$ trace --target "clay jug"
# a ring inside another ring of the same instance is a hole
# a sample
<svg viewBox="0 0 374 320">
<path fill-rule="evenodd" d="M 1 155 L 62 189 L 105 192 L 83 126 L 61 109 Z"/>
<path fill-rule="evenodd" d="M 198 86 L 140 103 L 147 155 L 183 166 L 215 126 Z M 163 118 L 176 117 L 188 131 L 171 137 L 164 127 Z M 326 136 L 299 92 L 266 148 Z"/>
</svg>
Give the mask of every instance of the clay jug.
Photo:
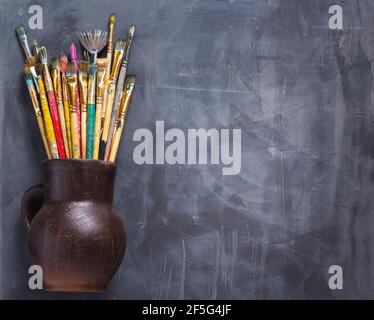
<svg viewBox="0 0 374 320">
<path fill-rule="evenodd" d="M 112 206 L 116 166 L 112 163 L 96 160 L 51 159 L 43 162 L 43 184 L 29 188 L 25 193 L 22 202 L 22 217 L 28 232 L 28 243 L 33 263 L 42 267 L 43 275 L 43 287 L 48 290 L 55 291 L 76 291 L 85 292 L 105 290 L 109 281 L 117 270 L 124 256 L 126 244 L 126 237 L 123 222 Z"/>
</svg>

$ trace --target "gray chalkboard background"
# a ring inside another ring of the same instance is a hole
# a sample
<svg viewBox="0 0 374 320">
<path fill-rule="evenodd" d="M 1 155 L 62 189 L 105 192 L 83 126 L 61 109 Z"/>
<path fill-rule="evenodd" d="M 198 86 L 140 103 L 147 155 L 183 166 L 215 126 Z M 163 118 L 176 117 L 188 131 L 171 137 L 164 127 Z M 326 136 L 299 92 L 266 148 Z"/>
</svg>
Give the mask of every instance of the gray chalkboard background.
<svg viewBox="0 0 374 320">
<path fill-rule="evenodd" d="M 197 0 L 35 1 L 1 0 L 1 106 L 0 110 L 1 198 L 0 266 L 1 276 L 1 299 L 93 298 L 112 299 L 193 299 L 313 299 L 374 298 L 374 162 L 374 90 L 374 2 L 367 0 Z M 130 72 L 137 75 L 138 81 L 119 155 L 114 206 L 122 213 L 128 232 L 128 246 L 125 259 L 106 292 L 101 294 L 62 294 L 27 289 L 28 268 L 32 264 L 27 249 L 25 232 L 20 220 L 20 202 L 25 188 L 41 181 L 41 164 L 44 154 L 31 104 L 21 73 L 23 55 L 14 31 L 16 25 L 29 23 L 28 7 L 37 3 L 43 7 L 44 30 L 29 30 L 29 40 L 36 38 L 55 55 L 76 40 L 75 32 L 95 28 L 106 28 L 108 16 L 114 11 L 117 15 L 116 36 L 125 37 L 128 27 L 133 23 L 137 28 L 130 64 Z M 221 165 L 136 165 L 133 160 L 133 134 L 139 127 L 155 131 L 155 120 L 164 120 L 166 128 L 225 128 L 242 130 L 242 170 L 238 176 L 223 176 Z M 344 31 L 333 31 L 328 29 L 329 5 L 340 4 L 344 10 Z M 344 290 L 330 290 L 328 268 L 335 264 L 341 265 L 344 271 Z"/>
</svg>

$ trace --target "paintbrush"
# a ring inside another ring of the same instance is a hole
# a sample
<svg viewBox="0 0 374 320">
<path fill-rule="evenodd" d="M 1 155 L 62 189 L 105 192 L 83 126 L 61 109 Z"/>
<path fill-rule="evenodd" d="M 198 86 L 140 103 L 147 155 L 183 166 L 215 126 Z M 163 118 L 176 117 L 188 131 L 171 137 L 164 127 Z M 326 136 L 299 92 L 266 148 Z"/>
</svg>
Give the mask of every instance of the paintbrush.
<svg viewBox="0 0 374 320">
<path fill-rule="evenodd" d="M 45 150 L 49 159 L 51 158 L 51 156 L 45 130 L 42 114 L 38 98 L 38 95 L 35 89 L 34 83 L 31 72 L 30 68 L 25 63 L 23 70 L 24 76 L 28 89 L 32 102 L 39 129 L 42 139 Z"/>
<path fill-rule="evenodd" d="M 104 89 L 103 102 L 102 113 L 100 123 L 100 137 L 101 135 L 103 130 L 105 118 L 107 102 L 108 93 L 109 85 L 109 79 L 111 71 L 112 62 L 113 48 L 113 39 L 116 17 L 114 13 L 109 17 L 108 28 L 108 33 L 107 54 L 107 63 L 104 84 Z"/>
<path fill-rule="evenodd" d="M 123 92 L 121 100 L 116 119 L 115 128 L 113 135 L 113 141 L 110 152 L 109 159 L 107 159 L 111 162 L 115 162 L 121 138 L 122 133 L 123 131 L 125 118 L 130 104 L 131 98 L 134 89 L 136 78 L 135 80 L 135 76 L 128 76 L 126 79 L 124 92 Z"/>
<path fill-rule="evenodd" d="M 111 14 L 109 18 L 108 29 L 108 33 L 107 52 L 107 61 L 108 63 L 106 68 L 106 72 L 108 76 L 109 76 L 111 69 L 112 58 L 113 46 L 113 41 L 114 29 L 116 18 L 115 13 Z"/>
<path fill-rule="evenodd" d="M 74 64 L 68 63 L 66 71 L 67 82 L 69 91 L 70 116 L 71 126 L 72 146 L 73 158 L 78 159 L 80 158 L 81 151 L 80 151 L 79 128 L 77 112 L 77 89 L 78 85 L 77 76 L 75 70 Z"/>
<path fill-rule="evenodd" d="M 69 103 L 69 96 L 67 83 L 66 74 L 65 74 L 67 66 L 68 60 L 65 54 L 61 53 L 59 61 L 59 64 L 61 72 L 62 95 L 63 100 L 66 130 L 68 142 L 68 151 L 69 149 L 68 157 L 71 158 L 73 157 L 72 151 L 71 132 L 70 116 Z"/>
<path fill-rule="evenodd" d="M 35 71 L 35 66 L 37 63 L 38 62 L 36 57 L 34 56 L 32 56 L 26 59 L 26 63 L 29 68 L 32 75 L 32 77 L 34 81 L 38 94 L 39 92 L 39 88 L 37 80 L 36 69 Z"/>
<path fill-rule="evenodd" d="M 80 95 L 79 88 L 77 85 L 77 91 L 76 95 L 77 101 L 76 108 L 77 106 L 78 127 L 78 133 L 80 142 L 81 140 L 81 101 Z M 77 54 L 76 47 L 74 43 L 71 43 L 70 47 L 69 47 L 71 63 L 72 62 L 74 66 L 74 71 L 78 78 L 78 73 Z M 81 152 L 81 148 L 80 146 L 80 150 Z"/>
<path fill-rule="evenodd" d="M 83 32 L 81 33 L 77 33 L 77 35 L 83 47 L 87 50 L 90 55 L 90 64 L 95 64 L 96 62 L 97 56 L 100 51 L 104 48 L 107 42 L 107 32 L 95 29 L 92 33 L 92 31 Z"/>
<path fill-rule="evenodd" d="M 131 26 L 128 32 L 128 36 L 126 41 L 126 45 L 122 62 L 121 68 L 117 82 L 116 93 L 113 105 L 113 110 L 111 116 L 110 124 L 110 128 L 105 152 L 104 160 L 108 161 L 110 149 L 110 146 L 114 130 L 116 116 L 119 105 L 126 76 L 129 57 L 131 46 L 133 39 L 135 30 L 135 26 Z"/>
<path fill-rule="evenodd" d="M 59 153 L 59 158 L 66 158 L 66 156 L 62 134 L 61 125 L 60 126 L 59 116 L 56 99 L 54 91 L 53 83 L 49 72 L 48 65 L 48 58 L 47 51 L 45 47 L 41 47 L 39 51 L 39 59 L 42 65 L 43 69 L 43 75 L 49 106 L 50 107 L 53 124 L 56 137 L 57 146 Z"/>
<path fill-rule="evenodd" d="M 112 111 L 115 95 L 115 91 L 116 83 L 123 55 L 126 42 L 125 40 L 117 40 L 115 46 L 114 55 L 112 68 L 111 73 L 108 84 L 108 92 L 106 108 L 102 135 L 99 154 L 99 158 L 103 160 L 105 155 L 105 150 L 108 138 Z"/>
<path fill-rule="evenodd" d="M 87 101 L 88 99 L 87 116 L 87 146 L 86 159 L 93 159 L 94 136 L 95 118 L 95 99 L 96 77 L 97 67 L 95 64 L 91 64 L 88 71 L 88 96 Z"/>
<path fill-rule="evenodd" d="M 39 55 L 39 51 L 40 47 L 37 40 L 35 38 L 32 43 L 33 47 L 33 51 L 35 56 L 38 56 Z"/>
<path fill-rule="evenodd" d="M 87 133 L 87 99 L 88 79 L 88 75 L 89 63 L 81 60 L 78 64 L 78 68 L 79 70 L 78 74 L 79 90 L 81 102 L 81 139 L 81 154 L 82 160 L 86 158 Z"/>
<path fill-rule="evenodd" d="M 103 99 L 105 83 L 107 60 L 106 58 L 97 58 L 97 74 L 96 97 L 96 110 L 95 119 L 94 138 L 94 142 L 93 159 L 98 159 L 99 155 L 99 151 L 101 132 L 101 121 L 103 105 Z"/>
<path fill-rule="evenodd" d="M 50 153 L 52 158 L 59 158 L 59 155 L 56 140 L 53 124 L 48 103 L 47 95 L 46 94 L 42 77 L 43 70 L 43 66 L 40 64 L 36 64 L 35 68 L 37 73 L 37 79 L 40 91 L 39 93 L 40 97 L 40 101 L 43 117 L 46 135 L 49 147 Z"/>
<path fill-rule="evenodd" d="M 27 36 L 25 30 L 23 26 L 18 26 L 17 28 L 16 26 L 16 31 L 21 44 L 25 54 L 26 58 L 28 58 L 32 56 L 32 55 L 28 42 Z"/>
<path fill-rule="evenodd" d="M 37 91 L 39 92 L 39 88 L 38 86 L 36 73 L 34 65 L 37 63 L 36 58 L 32 55 L 28 42 L 27 36 L 23 26 L 18 26 L 16 29 L 17 34 L 26 57 L 26 61 L 29 60 L 27 64 L 31 72 Z M 34 61 L 34 63 L 31 62 Z"/>
<path fill-rule="evenodd" d="M 64 147 L 67 157 L 69 156 L 69 147 L 67 133 L 67 129 L 66 125 L 64 108 L 62 91 L 61 78 L 59 63 L 58 59 L 53 59 L 51 62 L 51 69 L 53 85 L 54 88 L 57 105 L 61 127 L 64 145 Z"/>
</svg>

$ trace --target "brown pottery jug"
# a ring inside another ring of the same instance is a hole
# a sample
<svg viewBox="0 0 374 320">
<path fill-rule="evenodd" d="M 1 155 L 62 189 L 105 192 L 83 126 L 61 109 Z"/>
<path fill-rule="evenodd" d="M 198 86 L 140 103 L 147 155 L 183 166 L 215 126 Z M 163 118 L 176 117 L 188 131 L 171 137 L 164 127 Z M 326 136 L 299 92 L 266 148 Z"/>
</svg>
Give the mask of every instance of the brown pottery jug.
<svg viewBox="0 0 374 320">
<path fill-rule="evenodd" d="M 97 160 L 50 159 L 43 162 L 43 185 L 33 186 L 25 192 L 22 202 L 22 218 L 27 228 L 29 249 L 34 264 L 41 266 L 43 273 L 43 288 L 53 291 L 72 291 L 89 292 L 102 291 L 106 289 L 108 283 L 121 264 L 126 249 L 126 236 L 123 222 L 112 206 L 116 168 L 116 164 Z"/>
</svg>

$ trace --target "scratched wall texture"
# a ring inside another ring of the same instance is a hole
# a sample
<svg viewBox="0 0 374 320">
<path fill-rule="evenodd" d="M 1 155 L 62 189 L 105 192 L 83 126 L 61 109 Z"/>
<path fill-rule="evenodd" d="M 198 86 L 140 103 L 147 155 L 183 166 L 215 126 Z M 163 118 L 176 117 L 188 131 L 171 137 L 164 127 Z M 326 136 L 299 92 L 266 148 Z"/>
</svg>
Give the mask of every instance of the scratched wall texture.
<svg viewBox="0 0 374 320">
<path fill-rule="evenodd" d="M 319 299 L 374 298 L 374 173 L 374 100 L 374 2 L 367 0 L 348 1 L 310 0 L 200 0 L 195 1 L 167 0 L 78 1 L 37 1 L 1 0 L 1 106 L 0 111 L 1 199 L 1 299 L 93 298 L 112 299 L 292 299 Z M 40 182 L 40 165 L 44 155 L 27 91 L 21 76 L 22 53 L 14 32 L 16 25 L 28 22 L 27 7 L 38 3 L 44 8 L 44 30 L 29 31 L 30 40 L 36 37 L 56 55 L 76 39 L 75 32 L 91 28 L 106 28 L 108 14 L 117 13 L 116 35 L 125 36 L 128 27 L 133 23 L 137 28 L 130 64 L 130 72 L 138 76 L 138 84 L 128 117 L 125 135 L 119 154 L 115 199 L 115 207 L 121 211 L 128 231 L 128 246 L 125 259 L 106 292 L 101 294 L 69 294 L 32 291 L 27 288 L 28 268 L 31 262 L 26 243 L 26 236 L 20 221 L 20 203 L 23 192 L 28 186 Z M 239 176 L 222 176 L 222 166 L 137 166 L 132 159 L 134 131 L 139 128 L 155 129 L 155 120 L 164 120 L 166 128 L 242 128 L 242 170 Z M 340 3 L 344 9 L 344 32 L 330 31 L 328 27 L 328 7 Z M 334 264 L 342 265 L 344 272 L 344 290 L 334 292 L 328 288 L 328 267 Z"/>
</svg>

